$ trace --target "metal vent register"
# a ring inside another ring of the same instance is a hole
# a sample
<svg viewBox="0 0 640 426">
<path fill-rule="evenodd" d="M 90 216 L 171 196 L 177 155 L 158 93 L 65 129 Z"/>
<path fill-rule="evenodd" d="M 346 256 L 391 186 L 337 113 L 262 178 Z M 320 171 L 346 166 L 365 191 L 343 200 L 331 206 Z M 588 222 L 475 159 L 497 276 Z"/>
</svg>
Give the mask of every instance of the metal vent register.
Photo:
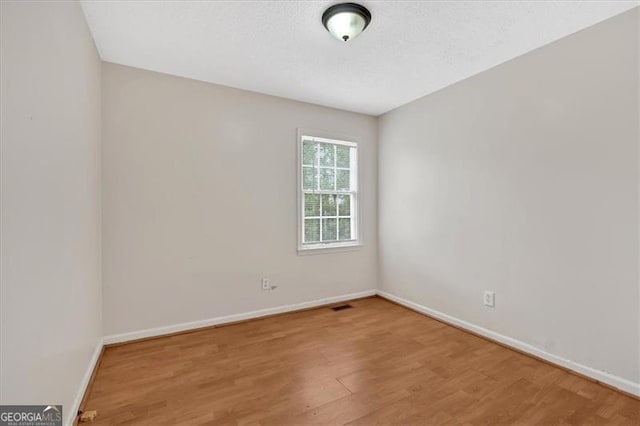
<svg viewBox="0 0 640 426">
<path fill-rule="evenodd" d="M 349 309 L 353 307 L 349 304 L 345 304 L 343 305 L 335 306 L 331 308 L 332 310 L 337 311 L 343 310 L 345 309 Z"/>
</svg>

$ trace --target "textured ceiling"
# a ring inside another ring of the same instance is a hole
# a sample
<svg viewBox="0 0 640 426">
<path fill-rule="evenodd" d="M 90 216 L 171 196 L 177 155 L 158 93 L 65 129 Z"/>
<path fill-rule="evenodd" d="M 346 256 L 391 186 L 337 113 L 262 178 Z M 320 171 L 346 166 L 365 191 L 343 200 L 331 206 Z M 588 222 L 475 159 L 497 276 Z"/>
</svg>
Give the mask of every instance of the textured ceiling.
<svg viewBox="0 0 640 426">
<path fill-rule="evenodd" d="M 321 23 L 321 13 L 335 1 L 95 1 L 84 0 L 82 5 L 102 59 L 107 61 L 293 99 L 374 115 L 380 114 L 636 6 L 637 1 L 577 2 L 537 1 L 464 2 L 362 1 L 372 13 L 372 22 L 365 32 L 348 43 L 341 43 L 326 32 Z"/>
</svg>

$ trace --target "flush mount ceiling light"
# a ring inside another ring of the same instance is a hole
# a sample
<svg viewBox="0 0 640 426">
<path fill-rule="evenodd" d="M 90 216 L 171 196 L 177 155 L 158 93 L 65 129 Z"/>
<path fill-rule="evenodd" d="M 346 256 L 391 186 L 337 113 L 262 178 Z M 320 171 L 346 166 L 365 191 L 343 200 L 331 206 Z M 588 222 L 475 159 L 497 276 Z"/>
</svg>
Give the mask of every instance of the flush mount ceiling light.
<svg viewBox="0 0 640 426">
<path fill-rule="evenodd" d="M 371 15 L 368 9 L 356 3 L 342 3 L 329 7 L 324 13 L 322 17 L 323 26 L 335 37 L 346 42 L 360 34 L 367 27 L 371 20 Z"/>
</svg>

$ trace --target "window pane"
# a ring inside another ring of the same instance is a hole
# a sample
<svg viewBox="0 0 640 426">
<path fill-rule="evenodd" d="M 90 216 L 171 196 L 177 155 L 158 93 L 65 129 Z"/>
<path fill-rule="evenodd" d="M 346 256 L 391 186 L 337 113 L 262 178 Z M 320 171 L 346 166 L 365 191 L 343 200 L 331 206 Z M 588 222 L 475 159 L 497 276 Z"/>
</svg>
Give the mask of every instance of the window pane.
<svg viewBox="0 0 640 426">
<path fill-rule="evenodd" d="M 336 146 L 337 154 L 337 164 L 335 164 L 339 167 L 345 167 L 349 168 L 350 166 L 350 151 L 351 151 L 350 147 L 342 145 L 338 145 Z"/>
<path fill-rule="evenodd" d="M 315 149 L 316 145 L 314 142 L 308 141 L 304 141 L 303 146 L 303 164 L 306 165 L 313 165 L 315 161 Z"/>
<path fill-rule="evenodd" d="M 336 219 L 322 219 L 322 225 L 323 241 L 335 241 L 337 238 L 337 226 Z"/>
<path fill-rule="evenodd" d="M 306 190 L 312 190 L 317 189 L 316 186 L 316 180 L 315 171 L 317 170 L 312 167 L 303 167 L 303 189 Z"/>
<path fill-rule="evenodd" d="M 329 190 L 334 191 L 334 169 L 320 169 L 320 190 Z"/>
<path fill-rule="evenodd" d="M 322 216 L 337 216 L 336 201 L 336 195 L 322 195 Z"/>
<path fill-rule="evenodd" d="M 305 217 L 312 216 L 320 216 L 320 196 L 313 194 L 305 194 L 305 208 L 304 206 L 305 213 Z"/>
<path fill-rule="evenodd" d="M 337 190 L 350 190 L 350 171 L 348 170 L 336 170 L 337 175 L 336 180 L 336 182 Z"/>
<path fill-rule="evenodd" d="M 349 195 L 338 195 L 337 197 L 338 213 L 339 216 L 349 216 L 351 215 L 350 204 L 350 200 L 351 196 Z"/>
<path fill-rule="evenodd" d="M 339 240 L 350 240 L 351 238 L 351 220 L 349 219 L 338 219 L 339 221 Z"/>
<path fill-rule="evenodd" d="M 318 144 L 319 148 L 318 154 L 321 167 L 322 166 L 328 166 L 333 167 L 335 166 L 334 145 L 332 144 L 322 143 Z"/>
<path fill-rule="evenodd" d="M 305 219 L 304 242 L 319 242 L 320 238 L 320 219 Z"/>
</svg>

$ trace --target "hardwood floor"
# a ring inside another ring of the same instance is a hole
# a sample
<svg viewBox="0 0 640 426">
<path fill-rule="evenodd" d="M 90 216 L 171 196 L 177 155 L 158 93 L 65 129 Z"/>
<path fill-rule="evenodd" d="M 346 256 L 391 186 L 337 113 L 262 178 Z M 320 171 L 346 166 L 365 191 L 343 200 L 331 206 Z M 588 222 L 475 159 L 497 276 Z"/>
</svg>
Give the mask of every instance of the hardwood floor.
<svg viewBox="0 0 640 426">
<path fill-rule="evenodd" d="M 392 423 L 430 425 L 441 424 L 591 424 L 640 425 L 640 401 L 376 297 L 352 302 L 353 308 L 335 312 L 327 307 L 114 347 L 106 349 L 88 400 L 87 409 L 99 411 L 94 424 L 259 424 L 282 425 L 327 424 L 377 424 Z"/>
</svg>

